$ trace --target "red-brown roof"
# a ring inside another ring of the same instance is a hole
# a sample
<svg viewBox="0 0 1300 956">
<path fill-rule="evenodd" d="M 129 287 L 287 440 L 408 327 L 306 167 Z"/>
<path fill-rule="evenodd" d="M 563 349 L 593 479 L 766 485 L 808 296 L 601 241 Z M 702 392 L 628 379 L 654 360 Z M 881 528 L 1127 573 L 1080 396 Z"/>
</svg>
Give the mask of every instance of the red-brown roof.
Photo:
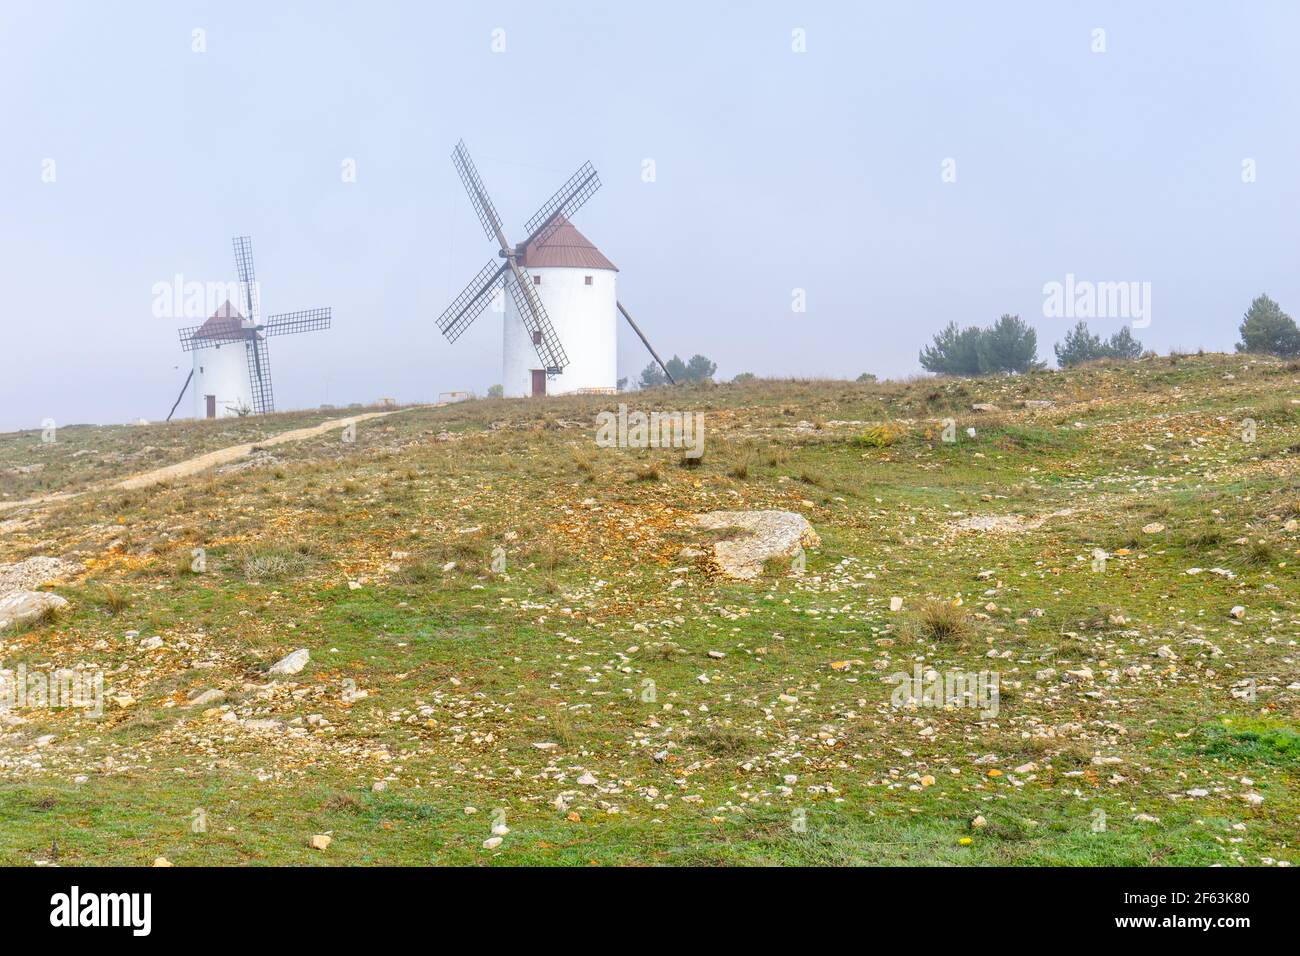
<svg viewBox="0 0 1300 956">
<path fill-rule="evenodd" d="M 534 242 L 524 248 L 518 260 L 519 264 L 526 267 L 565 267 L 617 271 L 617 267 L 607 258 L 565 218 L 561 218 L 557 227 L 540 243 Z"/>
<path fill-rule="evenodd" d="M 228 300 L 194 333 L 194 338 L 220 338 L 226 340 L 256 336 L 256 331 L 250 327 L 244 327 L 244 318 Z"/>
</svg>

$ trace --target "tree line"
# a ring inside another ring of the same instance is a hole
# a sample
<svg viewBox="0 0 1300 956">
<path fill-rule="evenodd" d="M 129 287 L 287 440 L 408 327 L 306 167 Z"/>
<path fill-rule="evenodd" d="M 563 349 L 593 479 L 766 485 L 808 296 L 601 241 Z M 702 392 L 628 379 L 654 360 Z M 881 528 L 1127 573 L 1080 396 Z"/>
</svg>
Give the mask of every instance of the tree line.
<svg viewBox="0 0 1300 956">
<path fill-rule="evenodd" d="M 920 365 L 931 373 L 966 377 L 996 374 L 1021 374 L 1046 368 L 1046 364 L 1037 358 L 1037 332 L 1017 315 L 1005 314 L 989 327 L 960 327 L 953 321 L 935 335 L 931 344 L 920 349 Z M 1262 294 L 1254 299 L 1239 325 L 1241 340 L 1235 347 L 1238 353 L 1259 353 L 1287 357 L 1300 356 L 1300 326 L 1269 296 Z M 1053 348 L 1058 366 L 1066 368 L 1101 359 L 1132 360 L 1144 355 L 1143 346 L 1126 325 L 1105 339 L 1091 332 L 1081 320 Z M 683 362 L 676 354 L 665 364 L 678 384 L 712 381 L 717 369 L 716 363 L 700 353 Z M 653 361 L 640 372 L 639 388 L 651 388 L 666 385 L 668 380 L 659 364 Z M 739 384 L 755 379 L 753 373 L 741 372 L 732 381 Z M 488 392 L 490 398 L 502 395 L 501 385 L 493 385 Z M 865 372 L 857 382 L 875 381 L 875 376 Z M 617 382 L 621 391 L 627 384 L 626 377 Z"/>
<path fill-rule="evenodd" d="M 919 357 L 922 367 L 935 374 L 966 376 L 998 374 L 1020 374 L 1045 368 L 1045 364 L 1037 359 L 1037 332 L 1017 315 L 1004 314 L 992 325 L 982 328 L 975 326 L 961 328 L 953 321 L 933 337 L 932 343 L 922 348 Z M 1244 353 L 1261 353 L 1287 357 L 1300 355 L 1300 327 L 1268 295 L 1260 295 L 1252 302 L 1239 327 L 1240 339 L 1235 350 Z M 1059 367 L 1066 368 L 1101 359 L 1133 360 L 1144 354 L 1144 348 L 1127 326 L 1104 339 L 1090 331 L 1085 322 L 1079 321 L 1053 348 Z"/>
</svg>

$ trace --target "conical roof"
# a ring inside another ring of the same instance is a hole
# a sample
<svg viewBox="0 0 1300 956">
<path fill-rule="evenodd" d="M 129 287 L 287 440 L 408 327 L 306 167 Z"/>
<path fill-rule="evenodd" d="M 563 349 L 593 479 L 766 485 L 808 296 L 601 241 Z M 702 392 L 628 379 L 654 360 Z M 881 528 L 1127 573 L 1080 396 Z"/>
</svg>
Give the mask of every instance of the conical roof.
<svg viewBox="0 0 1300 956">
<path fill-rule="evenodd" d="M 554 229 L 540 242 L 533 242 L 523 248 L 517 261 L 523 267 L 562 267 L 617 271 L 617 267 L 606 257 L 564 217 L 560 217 Z"/>
<path fill-rule="evenodd" d="M 219 339 L 226 340 L 253 337 L 257 334 L 253 327 L 244 325 L 244 318 L 227 299 L 224 304 L 206 320 L 194 334 L 195 339 Z"/>
</svg>

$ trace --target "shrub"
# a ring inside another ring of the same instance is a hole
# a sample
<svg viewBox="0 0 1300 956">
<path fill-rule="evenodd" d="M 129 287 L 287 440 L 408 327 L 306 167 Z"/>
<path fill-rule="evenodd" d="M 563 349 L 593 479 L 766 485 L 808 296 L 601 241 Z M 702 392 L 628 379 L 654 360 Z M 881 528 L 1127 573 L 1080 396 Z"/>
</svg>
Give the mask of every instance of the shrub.
<svg viewBox="0 0 1300 956">
<path fill-rule="evenodd" d="M 905 432 L 901 427 L 890 423 L 870 426 L 858 436 L 857 443 L 865 446 L 878 448 L 890 446 L 898 442 Z"/>
<path fill-rule="evenodd" d="M 917 622 L 921 632 L 927 638 L 938 641 L 959 639 L 970 631 L 970 618 L 964 607 L 951 601 L 931 599 L 923 603 L 917 612 Z"/>
</svg>

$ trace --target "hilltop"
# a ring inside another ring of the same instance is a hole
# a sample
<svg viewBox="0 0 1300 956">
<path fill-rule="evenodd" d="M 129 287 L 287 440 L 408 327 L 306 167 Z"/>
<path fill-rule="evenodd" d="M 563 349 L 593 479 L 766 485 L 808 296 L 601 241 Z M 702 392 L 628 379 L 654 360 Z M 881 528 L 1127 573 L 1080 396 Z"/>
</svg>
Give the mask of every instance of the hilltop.
<svg viewBox="0 0 1300 956">
<path fill-rule="evenodd" d="M 26 706 L 0 715 L 0 862 L 232 864 L 618 863 L 1293 864 L 1300 795 L 1300 364 L 1253 356 L 1171 356 L 1011 377 L 894 382 L 766 381 L 543 400 L 490 400 L 404 409 L 358 424 L 351 442 L 333 424 L 304 439 L 261 448 L 272 435 L 340 418 L 338 411 L 146 426 L 60 428 L 52 445 L 33 432 L 0 435 L 0 566 L 43 556 L 71 563 L 47 588 L 68 606 L 0 633 L 0 668 L 103 673 L 104 714 Z M 821 539 L 800 561 L 770 560 L 754 581 L 727 580 L 707 556 L 726 533 L 692 527 L 693 515 L 713 511 L 796 511 Z M 703 412 L 706 439 L 698 461 L 673 450 L 596 447 L 595 416 L 621 402 L 640 410 Z M 997 674 L 997 710 L 898 704 L 896 674 Z M 133 475 L 245 442 L 251 453 L 197 474 L 130 489 L 116 486 Z M 311 656 L 301 669 L 271 667 L 299 648 Z"/>
</svg>

